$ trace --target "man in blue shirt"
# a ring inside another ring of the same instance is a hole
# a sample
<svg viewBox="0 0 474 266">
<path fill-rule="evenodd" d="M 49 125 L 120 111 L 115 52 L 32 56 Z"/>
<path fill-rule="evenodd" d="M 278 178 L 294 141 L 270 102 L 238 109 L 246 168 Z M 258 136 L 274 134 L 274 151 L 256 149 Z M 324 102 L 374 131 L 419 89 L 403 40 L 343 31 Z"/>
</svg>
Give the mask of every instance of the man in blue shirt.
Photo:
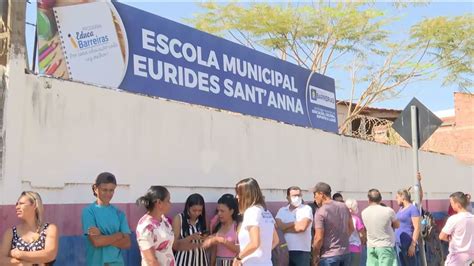
<svg viewBox="0 0 474 266">
<path fill-rule="evenodd" d="M 128 249 L 130 246 L 130 231 L 126 217 L 123 211 L 112 205 L 110 203 L 117 185 L 116 180 L 114 175 L 110 173 L 105 172 L 98 175 L 92 188 L 96 201 L 84 208 L 82 212 L 82 227 L 84 235 L 87 237 L 86 244 L 86 257 L 87 265 L 92 266 L 104 266 L 102 265 L 113 266 L 124 265 L 124 263 L 121 249 Z"/>
</svg>

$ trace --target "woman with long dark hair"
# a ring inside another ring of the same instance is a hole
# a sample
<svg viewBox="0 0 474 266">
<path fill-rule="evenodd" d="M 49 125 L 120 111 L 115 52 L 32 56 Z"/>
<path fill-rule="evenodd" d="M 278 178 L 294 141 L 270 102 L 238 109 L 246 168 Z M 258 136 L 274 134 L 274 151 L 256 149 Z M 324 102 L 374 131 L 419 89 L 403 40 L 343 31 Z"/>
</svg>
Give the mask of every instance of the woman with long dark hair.
<svg viewBox="0 0 474 266">
<path fill-rule="evenodd" d="M 170 197 L 169 191 L 164 186 L 151 186 L 145 195 L 141 197 L 137 200 L 137 204 L 143 206 L 148 211 L 139 221 L 136 230 L 136 235 L 142 259 L 141 265 L 144 266 L 167 265 L 175 265 L 175 261 L 172 249 L 174 238 L 172 228 L 165 216 L 171 208 Z"/>
<path fill-rule="evenodd" d="M 202 246 L 206 248 L 211 247 L 211 266 L 228 266 L 232 265 L 233 260 L 239 251 L 237 236 L 237 230 L 239 225 L 240 219 L 237 200 L 232 194 L 225 194 L 218 199 L 217 213 L 218 220 L 212 231 L 216 233 L 215 234 L 206 239 Z"/>
<path fill-rule="evenodd" d="M 279 240 L 275 227 L 275 221 L 272 215 L 266 208 L 266 204 L 258 183 L 255 179 L 251 178 L 241 180 L 237 183 L 235 188 L 239 206 L 240 213 L 243 214 L 243 220 L 238 234 L 238 238 L 240 246 L 240 253 L 235 257 L 233 266 L 243 265 L 259 265 L 272 266 L 271 255 L 272 249 L 278 244 Z"/>
<path fill-rule="evenodd" d="M 202 243 L 206 234 L 208 234 L 208 228 L 206 220 L 205 205 L 204 198 L 199 194 L 196 193 L 191 195 L 187 198 L 183 212 L 175 216 L 173 220 L 174 241 L 173 248 L 176 251 L 175 256 L 177 266 L 185 265 L 208 266 L 208 259 L 205 251 L 202 247 Z"/>
</svg>

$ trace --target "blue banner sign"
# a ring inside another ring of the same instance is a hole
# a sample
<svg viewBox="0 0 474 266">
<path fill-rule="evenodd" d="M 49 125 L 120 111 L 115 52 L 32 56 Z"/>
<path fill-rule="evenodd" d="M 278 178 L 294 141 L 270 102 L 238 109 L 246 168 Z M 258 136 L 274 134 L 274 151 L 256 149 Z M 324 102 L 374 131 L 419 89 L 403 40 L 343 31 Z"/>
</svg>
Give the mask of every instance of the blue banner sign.
<svg viewBox="0 0 474 266">
<path fill-rule="evenodd" d="M 164 98 L 226 110 L 259 117 L 267 118 L 295 125 L 316 128 L 331 132 L 338 133 L 335 88 L 334 79 L 328 77 L 260 52 L 129 6 L 116 2 L 111 3 L 92 3 L 53 8 L 59 32 L 50 36 L 59 36 L 63 49 L 67 68 L 66 73 L 62 73 L 63 78 L 88 82 L 119 88 L 125 91 Z M 112 17 L 94 16 L 90 12 L 101 12 L 109 8 Z M 39 63 L 44 67 L 43 73 L 57 75 L 49 72 L 57 69 L 46 69 L 51 62 Z M 86 16 L 92 19 L 86 23 L 81 19 L 75 20 L 75 16 Z M 54 41 L 45 43 L 54 46 Z"/>
</svg>

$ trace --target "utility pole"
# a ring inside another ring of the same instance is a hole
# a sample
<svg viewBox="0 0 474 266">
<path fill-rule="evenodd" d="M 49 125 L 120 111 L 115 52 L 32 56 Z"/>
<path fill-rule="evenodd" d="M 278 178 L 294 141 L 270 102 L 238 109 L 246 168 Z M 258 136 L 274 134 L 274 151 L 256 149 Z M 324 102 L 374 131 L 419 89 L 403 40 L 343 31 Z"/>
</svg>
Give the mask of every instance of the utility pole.
<svg viewBox="0 0 474 266">
<path fill-rule="evenodd" d="M 419 170 L 419 160 L 418 151 L 419 147 L 418 140 L 418 119 L 417 108 L 414 104 L 411 107 L 411 116 L 412 144 L 414 172 L 413 176 L 415 180 L 414 184 L 415 204 L 419 211 L 421 216 L 422 204 L 420 197 L 420 182 L 417 177 Z M 421 222 L 422 216 L 419 221 L 419 225 L 420 230 L 418 238 L 418 244 L 420 253 L 420 262 L 422 266 L 427 266 L 426 257 L 423 238 L 421 234 Z"/>
</svg>

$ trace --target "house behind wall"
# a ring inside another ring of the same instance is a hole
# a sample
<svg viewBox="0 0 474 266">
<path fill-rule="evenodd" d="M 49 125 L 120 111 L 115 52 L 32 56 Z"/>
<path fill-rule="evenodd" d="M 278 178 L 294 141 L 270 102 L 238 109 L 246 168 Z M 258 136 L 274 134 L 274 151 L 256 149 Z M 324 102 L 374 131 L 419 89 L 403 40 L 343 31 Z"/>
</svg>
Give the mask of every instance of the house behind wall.
<svg viewBox="0 0 474 266">
<path fill-rule="evenodd" d="M 474 95 L 470 93 L 454 92 L 454 109 L 441 112 L 435 112 L 443 122 L 442 124 L 433 134 L 421 148 L 422 150 L 432 152 L 450 155 L 455 157 L 462 162 L 467 164 L 474 165 Z M 380 143 L 408 147 L 411 146 L 390 127 L 400 114 L 402 110 L 367 107 L 351 122 L 351 128 L 347 134 L 353 137 L 373 141 Z M 349 104 L 343 101 L 338 101 L 337 107 L 338 111 L 338 121 L 344 121 Z"/>
</svg>

